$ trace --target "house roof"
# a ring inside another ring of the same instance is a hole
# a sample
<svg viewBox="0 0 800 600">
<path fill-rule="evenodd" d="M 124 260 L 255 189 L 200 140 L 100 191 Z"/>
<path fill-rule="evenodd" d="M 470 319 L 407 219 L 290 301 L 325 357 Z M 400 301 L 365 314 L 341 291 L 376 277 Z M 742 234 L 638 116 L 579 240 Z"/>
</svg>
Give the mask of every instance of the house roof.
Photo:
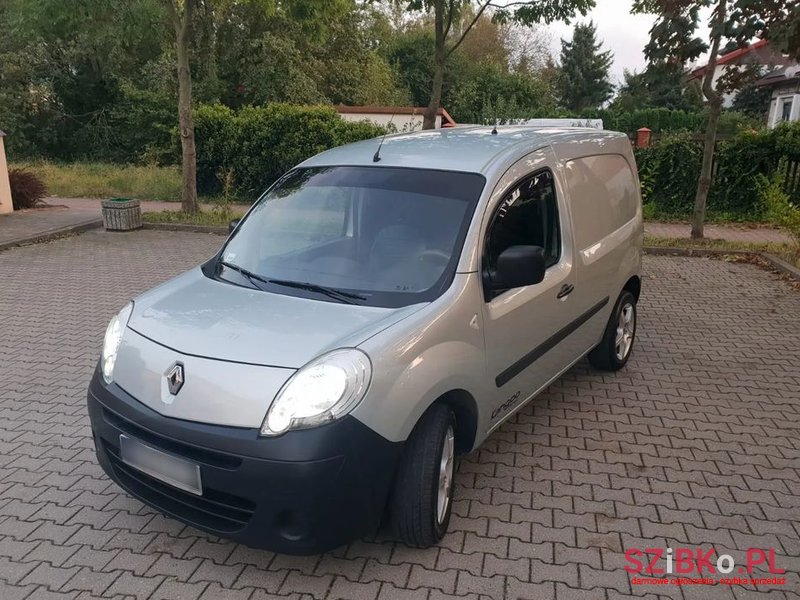
<svg viewBox="0 0 800 600">
<path fill-rule="evenodd" d="M 745 47 L 739 48 L 718 57 L 717 62 L 717 66 L 721 66 L 735 61 L 743 57 L 768 45 L 770 41 L 763 39 Z M 707 64 L 692 70 L 689 76 L 689 80 L 697 79 L 703 76 L 708 66 Z"/>
<path fill-rule="evenodd" d="M 771 72 L 755 82 L 755 86 L 770 87 L 781 84 L 790 83 L 796 80 L 800 80 L 800 65 L 796 63 L 795 64 L 787 65 Z"/>
<path fill-rule="evenodd" d="M 343 114 L 358 114 L 407 115 L 423 115 L 427 107 L 393 106 L 354 106 L 339 104 L 335 108 L 338 113 Z M 440 107 L 437 111 L 437 116 L 442 116 L 442 127 L 452 127 L 457 124 L 445 109 Z"/>
</svg>

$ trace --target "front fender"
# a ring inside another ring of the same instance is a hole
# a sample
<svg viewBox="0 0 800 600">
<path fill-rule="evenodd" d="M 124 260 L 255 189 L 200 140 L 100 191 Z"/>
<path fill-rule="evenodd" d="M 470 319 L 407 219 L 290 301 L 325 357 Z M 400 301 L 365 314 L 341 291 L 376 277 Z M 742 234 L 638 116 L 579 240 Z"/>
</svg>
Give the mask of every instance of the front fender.
<svg viewBox="0 0 800 600">
<path fill-rule="evenodd" d="M 478 274 L 459 274 L 451 289 L 442 298 L 358 346 L 369 355 L 373 365 L 373 379 L 368 394 L 351 414 L 390 441 L 405 441 L 423 412 L 440 396 L 454 390 L 464 390 L 477 399 L 486 398 L 486 365 L 480 307 Z M 478 408 L 478 422 L 482 423 L 480 402 Z"/>
</svg>

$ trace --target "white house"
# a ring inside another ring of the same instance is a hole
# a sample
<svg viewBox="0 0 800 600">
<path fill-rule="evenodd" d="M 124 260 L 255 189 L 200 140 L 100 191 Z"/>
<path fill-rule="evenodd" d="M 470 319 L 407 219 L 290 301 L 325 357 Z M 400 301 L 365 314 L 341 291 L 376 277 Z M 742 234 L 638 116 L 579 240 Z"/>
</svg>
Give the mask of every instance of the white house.
<svg viewBox="0 0 800 600">
<path fill-rule="evenodd" d="M 800 64 L 794 64 L 775 70 L 756 82 L 758 86 L 771 88 L 772 92 L 769 108 L 767 126 L 773 128 L 782 122 L 795 121 L 800 121 Z"/>
<path fill-rule="evenodd" d="M 391 124 L 398 132 L 409 132 L 421 130 L 423 125 L 423 116 L 426 109 L 422 107 L 376 106 L 358 106 L 336 105 L 336 110 L 340 117 L 348 121 L 369 121 L 380 126 L 387 127 Z M 437 112 L 435 128 L 454 127 L 456 123 L 445 109 L 441 108 Z"/>
<path fill-rule="evenodd" d="M 718 57 L 712 81 L 715 86 L 718 79 L 730 68 L 744 68 L 756 66 L 767 69 L 773 69 L 780 66 L 784 66 L 790 63 L 790 59 L 773 48 L 767 40 L 760 40 L 750 45 L 734 50 Z M 704 65 L 693 69 L 688 77 L 688 81 L 697 81 L 700 85 L 708 67 Z M 737 92 L 723 94 L 723 106 L 727 108 L 731 107 Z"/>
</svg>

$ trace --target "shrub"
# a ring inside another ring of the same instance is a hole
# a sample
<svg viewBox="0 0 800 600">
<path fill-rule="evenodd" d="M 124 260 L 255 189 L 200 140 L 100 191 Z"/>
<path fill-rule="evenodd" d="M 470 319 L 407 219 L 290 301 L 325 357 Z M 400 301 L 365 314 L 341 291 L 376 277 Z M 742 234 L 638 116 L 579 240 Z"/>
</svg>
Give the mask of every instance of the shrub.
<svg viewBox="0 0 800 600">
<path fill-rule="evenodd" d="M 32 172 L 24 169 L 14 168 L 9 171 L 9 179 L 13 209 L 17 210 L 35 207 L 47 194 L 46 186 L 40 178 Z"/>
<path fill-rule="evenodd" d="M 605 129 L 624 132 L 632 137 L 639 128 L 647 127 L 655 134 L 664 134 L 682 132 L 702 133 L 705 129 L 707 116 L 706 111 L 689 111 L 660 108 L 653 108 L 628 111 L 616 109 L 594 109 L 583 111 L 579 116 L 583 118 L 602 118 Z M 721 134 L 734 134 L 744 129 L 761 126 L 761 122 L 737 111 L 726 111 L 721 115 L 717 130 Z"/>
<path fill-rule="evenodd" d="M 246 107 L 236 112 L 222 105 L 207 105 L 198 107 L 194 112 L 197 147 L 197 164 L 198 192 L 205 194 L 220 194 L 224 182 L 240 197 L 256 197 L 286 171 L 307 158 L 332 147 L 381 135 L 386 130 L 369 123 L 355 123 L 343 121 L 331 107 L 271 104 L 261 107 Z"/>
<path fill-rule="evenodd" d="M 757 220 L 765 218 L 765 207 L 760 198 L 759 176 L 770 176 L 777 168 L 782 158 L 800 163 L 800 123 L 791 123 L 771 130 L 743 131 L 731 139 L 718 144 L 715 156 L 715 174 L 707 204 L 709 215 L 722 215 L 731 220 Z M 691 214 L 702 160 L 703 143 L 689 134 L 666 135 L 649 148 L 637 149 L 635 153 L 642 184 L 643 201 L 649 205 L 651 213 L 685 218 Z"/>
<path fill-rule="evenodd" d="M 689 134 L 678 134 L 664 138 L 650 147 L 637 149 L 635 152 L 642 188 L 643 203 L 650 205 L 655 213 L 674 216 L 688 215 L 692 212 L 698 177 L 702 161 L 702 145 L 693 140 Z"/>
<path fill-rule="evenodd" d="M 767 220 L 785 229 L 792 237 L 794 241 L 794 251 L 796 255 L 800 254 L 800 207 L 791 204 L 789 194 L 785 192 L 788 161 L 784 158 L 774 172 L 768 175 L 760 174 L 756 176 L 756 187 L 758 191 L 759 199 L 763 206 Z"/>
</svg>

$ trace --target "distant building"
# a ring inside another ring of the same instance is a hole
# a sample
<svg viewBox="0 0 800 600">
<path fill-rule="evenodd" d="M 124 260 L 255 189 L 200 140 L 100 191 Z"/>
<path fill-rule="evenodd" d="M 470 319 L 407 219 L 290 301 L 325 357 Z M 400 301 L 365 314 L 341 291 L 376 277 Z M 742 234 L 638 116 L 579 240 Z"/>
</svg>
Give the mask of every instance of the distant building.
<svg viewBox="0 0 800 600">
<path fill-rule="evenodd" d="M 397 132 L 409 132 L 421 130 L 423 126 L 423 116 L 426 109 L 422 107 L 376 106 L 359 106 L 337 105 L 336 110 L 342 118 L 348 121 L 368 121 L 386 128 L 390 123 Z M 440 108 L 437 112 L 435 128 L 454 127 L 456 123 L 444 108 Z"/>
<path fill-rule="evenodd" d="M 712 82 L 715 86 L 718 79 L 725 73 L 727 69 L 736 66 L 743 68 L 756 66 L 766 70 L 770 70 L 791 63 L 790 59 L 773 48 L 767 40 L 761 40 L 750 45 L 722 55 L 718 58 Z M 708 68 L 707 64 L 693 69 L 688 77 L 689 81 L 696 81 L 700 84 Z M 723 94 L 723 106 L 727 108 L 731 107 L 736 93 L 737 92 Z"/>
<path fill-rule="evenodd" d="M 794 121 L 800 121 L 800 64 L 795 63 L 773 71 L 757 81 L 755 85 L 772 89 L 767 122 L 767 127 L 772 128 L 783 122 Z"/>
</svg>

